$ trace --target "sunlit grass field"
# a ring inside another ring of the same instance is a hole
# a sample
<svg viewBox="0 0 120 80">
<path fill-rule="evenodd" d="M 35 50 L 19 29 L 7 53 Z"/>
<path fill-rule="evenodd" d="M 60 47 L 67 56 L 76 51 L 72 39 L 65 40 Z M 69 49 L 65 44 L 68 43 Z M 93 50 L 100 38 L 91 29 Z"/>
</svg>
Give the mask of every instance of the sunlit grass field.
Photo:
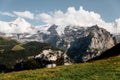
<svg viewBox="0 0 120 80">
<path fill-rule="evenodd" d="M 6 73 L 0 73 L 0 80 L 120 80 L 120 54 L 119 56 L 113 57 L 107 59 L 101 60 L 90 62 L 83 63 L 79 64 L 75 64 L 67 66 L 61 66 L 53 68 L 48 68 L 32 70 L 28 70 L 16 72 Z"/>
</svg>

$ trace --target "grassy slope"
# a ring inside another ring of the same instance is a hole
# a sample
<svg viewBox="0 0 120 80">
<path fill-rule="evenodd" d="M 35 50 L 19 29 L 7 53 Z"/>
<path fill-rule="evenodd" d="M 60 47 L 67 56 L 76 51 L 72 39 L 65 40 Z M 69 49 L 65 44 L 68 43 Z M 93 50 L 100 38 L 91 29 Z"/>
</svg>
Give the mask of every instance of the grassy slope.
<svg viewBox="0 0 120 80">
<path fill-rule="evenodd" d="M 5 49 L 3 50 L 7 49 L 8 50 L 10 49 L 15 45 L 20 43 L 15 40 L 9 38 L 3 37 L 0 36 L 0 50 L 1 50 Z"/>
<path fill-rule="evenodd" d="M 120 55 L 116 57 L 112 57 L 108 59 L 100 60 L 87 63 L 77 64 L 72 65 L 68 66 L 60 66 L 55 68 L 47 69 L 48 68 L 33 70 L 29 70 L 17 72 L 5 73 L 1 73 L 0 76 L 0 80 L 120 80 Z"/>
</svg>

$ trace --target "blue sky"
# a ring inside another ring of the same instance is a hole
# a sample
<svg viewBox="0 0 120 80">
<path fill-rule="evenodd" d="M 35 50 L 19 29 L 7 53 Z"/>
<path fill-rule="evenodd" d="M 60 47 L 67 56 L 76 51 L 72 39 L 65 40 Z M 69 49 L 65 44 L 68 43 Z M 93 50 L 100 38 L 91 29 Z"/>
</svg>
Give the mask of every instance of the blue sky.
<svg viewBox="0 0 120 80">
<path fill-rule="evenodd" d="M 99 13 L 101 15 L 102 19 L 106 21 L 107 22 L 113 22 L 115 19 L 120 18 L 120 0 L 0 0 L 0 12 L 3 13 L 1 12 L 6 12 L 13 13 L 13 11 L 18 12 L 31 11 L 29 12 L 36 14 L 34 15 L 42 13 L 48 13 L 48 14 L 52 12 L 54 12 L 58 10 L 60 10 L 64 12 L 66 12 L 69 6 L 70 7 L 75 7 L 76 10 L 79 9 L 80 6 L 83 6 L 84 9 L 88 11 L 94 11 L 95 13 Z M 13 20 L 17 17 L 13 17 L 2 15 L 0 15 L 0 20 L 7 21 Z M 38 24 L 43 22 L 39 20 L 27 19 L 29 18 L 25 19 L 28 20 L 28 21 L 33 23 L 34 24 Z"/>
</svg>

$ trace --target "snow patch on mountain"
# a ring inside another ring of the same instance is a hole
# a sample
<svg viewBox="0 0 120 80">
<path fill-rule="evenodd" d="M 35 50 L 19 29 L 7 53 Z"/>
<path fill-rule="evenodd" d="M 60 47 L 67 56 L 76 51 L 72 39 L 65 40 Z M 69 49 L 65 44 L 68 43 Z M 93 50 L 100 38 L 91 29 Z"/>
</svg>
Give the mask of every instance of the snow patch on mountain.
<svg viewBox="0 0 120 80">
<path fill-rule="evenodd" d="M 60 36 L 65 33 L 64 32 L 66 26 L 58 26 L 56 29 L 56 30 L 59 36 L 60 34 Z"/>
<path fill-rule="evenodd" d="M 42 25 L 36 26 L 37 33 L 38 32 L 47 34 L 51 34 L 50 33 L 48 30 L 51 26 L 48 24 L 44 25 Z"/>
</svg>

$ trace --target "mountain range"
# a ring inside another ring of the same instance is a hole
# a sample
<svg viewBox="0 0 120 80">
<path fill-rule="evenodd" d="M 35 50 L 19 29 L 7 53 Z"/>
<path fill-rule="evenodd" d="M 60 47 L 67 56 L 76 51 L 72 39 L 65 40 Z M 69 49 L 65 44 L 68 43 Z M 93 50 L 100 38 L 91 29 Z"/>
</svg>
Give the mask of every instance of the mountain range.
<svg viewBox="0 0 120 80">
<path fill-rule="evenodd" d="M 26 21 L 24 18 L 19 17 L 13 21 L 8 22 L 2 21 L 0 21 L 0 35 L 2 35 L 7 34 L 5 35 L 9 37 L 10 35 L 11 37 L 15 34 L 24 34 L 24 38 L 25 36 L 28 37 L 29 37 L 28 35 L 26 36 L 26 34 L 31 34 L 33 35 L 39 33 L 37 32 L 44 33 L 48 34 L 53 31 L 49 30 L 50 29 L 54 29 L 52 28 L 53 26 L 55 30 L 59 36 L 62 36 L 62 34 L 65 34 L 65 28 L 71 27 L 69 28 L 75 30 L 76 30 L 82 27 L 85 28 L 90 27 L 92 26 L 86 26 L 82 25 L 84 26 L 80 25 L 82 26 L 76 25 L 66 25 L 68 26 L 61 25 L 57 25 L 57 26 L 56 28 L 52 25 L 56 25 L 56 24 L 51 25 L 47 24 L 45 25 L 35 26 Z M 117 34 L 119 33 L 119 26 L 120 22 L 118 19 L 117 21 L 113 23 L 109 23 L 111 24 L 110 28 L 108 27 L 110 26 L 100 26 L 98 25 L 98 26 L 105 29 L 112 34 L 115 33 L 113 34 Z M 98 23 L 94 23 L 94 25 L 97 25 L 97 24 Z M 110 30 L 108 30 L 111 28 L 112 25 L 112 29 Z M 117 28 L 118 30 L 116 30 Z"/>
<path fill-rule="evenodd" d="M 37 65 L 43 64 L 41 65 L 45 64 L 44 67 L 48 64 L 52 64 L 54 63 L 59 65 L 59 63 L 62 64 L 67 63 L 65 62 L 72 63 L 70 62 L 74 63 L 85 62 L 93 59 L 102 55 L 105 51 L 110 49 L 120 43 L 120 36 L 118 32 L 114 33 L 110 32 L 106 29 L 102 28 L 102 26 L 95 25 L 91 26 L 79 26 L 73 25 L 63 26 L 54 24 L 52 25 L 34 26 L 22 18 L 18 17 L 15 21 L 9 22 L 0 21 L 0 36 L 5 36 L 9 38 L 17 40 L 21 42 L 13 42 L 14 45 L 10 46 L 3 48 L 4 45 L 7 46 L 4 44 L 0 44 L 2 47 L 0 50 L 1 53 L 5 53 L 0 55 L 2 61 L 3 60 L 5 61 L 3 56 L 4 54 L 8 56 L 10 60 L 12 57 L 13 58 L 17 55 L 21 56 L 20 58 L 18 57 L 12 60 L 14 60 L 14 61 L 10 63 L 7 61 L 6 60 L 5 64 L 8 65 L 12 63 L 11 67 L 18 67 L 14 69 L 20 70 L 23 69 L 22 65 L 28 63 L 29 61 L 23 59 L 26 58 L 32 58 L 33 62 L 35 59 L 35 63 L 38 61 L 42 62 L 40 63 L 36 63 L 37 67 L 42 67 Z M 112 26 L 116 29 L 117 29 L 118 26 Z M 19 59 L 19 63 L 17 65 L 16 63 Z M 0 39 L 4 42 L 3 38 Z M 6 51 L 3 50 L 7 48 L 7 51 L 5 50 Z M 45 61 L 45 63 L 40 61 Z M 51 60 L 51 59 L 55 59 L 56 60 Z M 54 48 L 52 47 L 56 47 L 57 48 Z M 20 53 L 25 53 L 23 54 Z M 22 58 L 22 62 L 21 60 Z M 46 62 L 47 60 L 47 64 Z"/>
</svg>

